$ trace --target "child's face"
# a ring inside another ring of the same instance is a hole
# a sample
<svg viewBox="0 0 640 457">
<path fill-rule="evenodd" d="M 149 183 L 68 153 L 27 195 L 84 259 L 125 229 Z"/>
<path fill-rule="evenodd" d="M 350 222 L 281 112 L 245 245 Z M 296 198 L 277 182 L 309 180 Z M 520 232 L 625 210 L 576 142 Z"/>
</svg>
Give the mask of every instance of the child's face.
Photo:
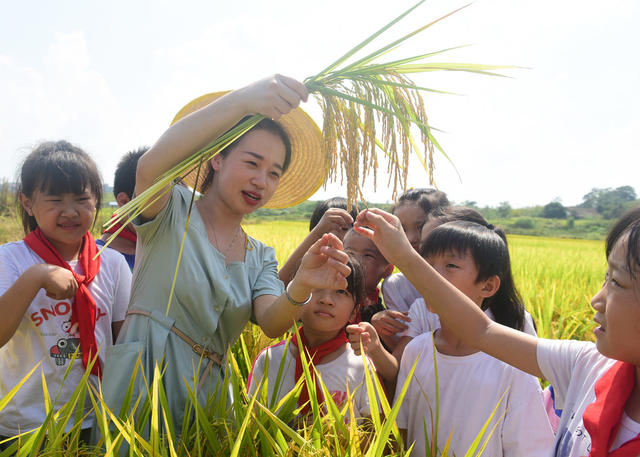
<svg viewBox="0 0 640 457">
<path fill-rule="evenodd" d="M 601 290 L 593 298 L 591 304 L 596 311 L 594 319 L 600 326 L 594 330 L 597 348 L 605 356 L 640 366 L 640 274 L 636 271 L 633 276 L 627 269 L 626 262 L 627 240 L 625 236 L 619 240 L 611 252 L 608 261 L 608 268 L 605 280 Z"/>
<path fill-rule="evenodd" d="M 317 333 L 325 334 L 329 337 L 333 337 L 350 322 L 355 318 L 355 304 L 352 295 L 346 290 L 317 289 L 312 291 L 312 299 L 310 303 L 304 307 L 302 318 L 302 322 L 305 328 L 311 329 Z"/>
<path fill-rule="evenodd" d="M 389 275 L 393 267 L 387 262 L 373 242 L 373 241 L 353 231 L 349 231 L 345 237 L 343 243 L 345 251 L 356 258 L 362 266 L 364 272 L 365 286 L 365 291 L 369 293 L 373 292 L 381 279 Z"/>
<path fill-rule="evenodd" d="M 34 217 L 38 226 L 43 233 L 60 252 L 80 242 L 93 223 L 96 209 L 96 199 L 87 187 L 82 194 L 66 193 L 58 195 L 49 194 L 39 190 L 35 190 L 31 198 L 27 198 L 23 193 L 20 197 L 21 203 L 29 215 Z"/>
<path fill-rule="evenodd" d="M 485 298 L 492 295 L 496 292 L 491 287 L 487 287 L 487 281 L 477 281 L 478 275 L 478 269 L 472 256 L 468 253 L 463 253 L 455 251 L 445 251 L 444 253 L 429 255 L 426 259 L 433 268 L 459 290 L 480 306 Z"/>
<path fill-rule="evenodd" d="M 286 153 L 284 144 L 278 136 L 266 130 L 255 130 L 246 134 L 226 157 L 217 154 L 212 160 L 211 164 L 215 172 L 214 179 L 219 195 L 232 210 L 242 215 L 250 213 L 267 203 L 276 191 L 283 172 L 283 167 Z"/>
<path fill-rule="evenodd" d="M 436 228 L 440 225 L 442 225 L 442 221 L 437 218 L 431 217 L 427 217 L 427 219 L 423 226 L 421 230 L 420 247 L 424 243 L 429 234 Z"/>
<path fill-rule="evenodd" d="M 427 215 L 417 203 L 413 202 L 408 202 L 401 205 L 395 209 L 394 214 L 399 218 L 406 235 L 414 250 L 418 251 L 419 249 L 421 234 L 421 230 L 427 219 Z"/>
</svg>

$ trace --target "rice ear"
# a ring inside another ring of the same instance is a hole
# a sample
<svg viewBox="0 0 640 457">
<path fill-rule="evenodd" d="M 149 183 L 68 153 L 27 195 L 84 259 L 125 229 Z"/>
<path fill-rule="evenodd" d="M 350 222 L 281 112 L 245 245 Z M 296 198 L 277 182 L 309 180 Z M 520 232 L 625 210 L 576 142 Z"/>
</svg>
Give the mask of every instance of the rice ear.
<svg viewBox="0 0 640 457">
<path fill-rule="evenodd" d="M 422 4 L 423 0 L 411 7 L 322 70 L 304 81 L 310 93 L 317 98 L 323 113 L 324 152 L 328 160 L 329 180 L 344 183 L 346 178 L 347 197 L 351 205 L 365 200 L 362 188 L 371 175 L 376 189 L 378 170 L 385 159 L 392 199 L 406 189 L 410 155 L 415 152 L 424 169 L 430 184 L 435 186 L 435 151 L 442 153 L 447 160 L 451 161 L 435 138 L 427 114 L 422 92 L 443 92 L 413 83 L 408 75 L 438 71 L 459 71 L 487 75 L 500 75 L 495 71 L 514 67 L 463 63 L 429 63 L 428 59 L 459 47 L 454 47 L 409 57 L 380 62 L 380 58 L 398 49 L 404 42 L 468 6 L 461 7 L 373 51 L 356 57 L 366 47 Z M 161 176 L 153 186 L 117 211 L 111 223 L 128 221 L 145 208 L 162 192 L 174 185 L 177 178 L 181 178 L 253 127 L 263 116 L 255 115 L 243 124 L 231 130 Z"/>
</svg>

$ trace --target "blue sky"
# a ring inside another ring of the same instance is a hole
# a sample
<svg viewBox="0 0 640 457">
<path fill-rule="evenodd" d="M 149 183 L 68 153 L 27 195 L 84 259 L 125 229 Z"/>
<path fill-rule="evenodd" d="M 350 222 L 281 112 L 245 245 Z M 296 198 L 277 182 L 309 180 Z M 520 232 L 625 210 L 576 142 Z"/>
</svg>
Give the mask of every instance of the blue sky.
<svg viewBox="0 0 640 457">
<path fill-rule="evenodd" d="M 277 71 L 304 80 L 412 4 L 408 1 L 359 0 L 206 2 L 132 1 L 93 2 L 37 0 L 5 4 L 0 22 L 0 151 L 0 176 L 13 180 L 21 158 L 40 140 L 65 138 L 81 146 L 97 160 L 106 182 L 110 182 L 119 155 L 142 144 L 152 144 L 182 105 L 202 93 L 238 87 Z M 638 172 L 640 165 L 640 63 L 638 59 L 640 3 L 634 0 L 578 1 L 480 0 L 407 43 L 397 55 L 406 56 L 464 44 L 473 45 L 441 57 L 439 61 L 518 65 L 525 68 L 506 71 L 510 79 L 448 73 L 421 75 L 415 79 L 423 85 L 464 94 L 460 96 L 425 94 L 431 124 L 447 132 L 437 135 L 462 177 L 461 183 L 451 165 L 442 158 L 437 161 L 436 181 L 456 201 L 472 200 L 492 206 L 507 200 L 514 206 L 543 204 L 557 198 L 567 205 L 578 203 L 592 187 L 634 186 L 639 193 Z M 449 0 L 432 0 L 419 7 L 385 42 L 465 4 Z M 364 188 L 371 200 L 384 201 L 392 199 L 383 183 L 376 192 L 368 185 Z M 426 186 L 426 173 L 415 166 L 410 176 L 410 186 Z M 331 183 L 314 198 L 345 194 L 345 188 Z M 319 110 L 313 101 L 303 106 L 320 122 Z"/>
</svg>

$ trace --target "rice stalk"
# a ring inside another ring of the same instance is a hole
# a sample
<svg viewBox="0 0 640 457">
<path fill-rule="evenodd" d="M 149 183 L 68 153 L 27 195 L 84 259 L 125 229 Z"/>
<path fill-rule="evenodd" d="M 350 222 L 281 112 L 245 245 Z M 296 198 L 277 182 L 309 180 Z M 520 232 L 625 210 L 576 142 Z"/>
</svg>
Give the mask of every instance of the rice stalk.
<svg viewBox="0 0 640 457">
<path fill-rule="evenodd" d="M 346 182 L 348 200 L 355 205 L 358 199 L 365 201 L 362 188 L 368 177 L 372 176 L 375 188 L 377 184 L 377 171 L 381 165 L 377 153 L 380 148 L 387 158 L 386 167 L 393 199 L 400 192 L 406 190 L 409 159 L 412 152 L 417 155 L 431 184 L 435 185 L 434 172 L 434 153 L 436 149 L 451 161 L 433 135 L 421 92 L 445 92 L 415 84 L 407 75 L 437 71 L 459 71 L 487 75 L 497 75 L 496 70 L 514 67 L 462 63 L 429 62 L 428 59 L 459 47 L 452 47 L 405 58 L 379 62 L 380 58 L 397 49 L 406 41 L 467 6 L 459 8 L 375 50 L 357 58 L 362 50 L 422 4 L 422 0 L 368 37 L 317 74 L 305 79 L 304 83 L 311 94 L 315 96 L 323 113 L 324 152 L 329 164 L 329 180 Z M 151 187 L 115 212 L 115 217 L 108 222 L 109 227 L 119 222 L 124 226 L 134 220 L 141 212 L 202 163 L 210 159 L 257 124 L 264 116 L 256 115 L 230 130 L 159 177 Z M 414 138 L 412 129 L 419 131 L 420 139 Z M 106 243 L 106 247 L 119 232 L 115 232 Z"/>
</svg>

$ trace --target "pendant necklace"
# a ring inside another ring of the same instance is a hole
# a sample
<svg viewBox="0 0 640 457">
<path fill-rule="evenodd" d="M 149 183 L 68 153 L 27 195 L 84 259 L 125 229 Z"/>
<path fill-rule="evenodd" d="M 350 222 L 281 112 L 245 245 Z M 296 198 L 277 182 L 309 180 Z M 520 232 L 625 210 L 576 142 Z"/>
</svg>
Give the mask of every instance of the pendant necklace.
<svg viewBox="0 0 640 457">
<path fill-rule="evenodd" d="M 216 241 L 216 246 L 221 254 L 225 257 L 225 260 L 227 258 L 227 254 L 228 254 L 235 243 L 236 240 L 241 230 L 241 228 L 239 225 L 230 243 L 226 249 L 227 250 L 222 250 L 220 245 L 217 239 L 215 228 L 213 224 L 211 226 L 214 237 L 215 243 Z"/>
</svg>

